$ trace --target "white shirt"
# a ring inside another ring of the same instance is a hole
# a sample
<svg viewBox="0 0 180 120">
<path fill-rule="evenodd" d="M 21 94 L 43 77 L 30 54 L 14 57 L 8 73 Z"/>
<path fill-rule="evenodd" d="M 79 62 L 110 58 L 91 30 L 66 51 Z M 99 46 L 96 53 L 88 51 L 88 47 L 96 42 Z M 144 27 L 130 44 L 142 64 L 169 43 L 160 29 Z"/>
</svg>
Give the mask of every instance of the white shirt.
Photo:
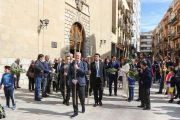
<svg viewBox="0 0 180 120">
<path fill-rule="evenodd" d="M 97 73 L 96 77 L 100 77 L 99 68 L 99 60 L 97 63 L 95 60 L 96 69 Z M 97 70 L 97 68 L 98 68 L 98 69 Z"/>
</svg>

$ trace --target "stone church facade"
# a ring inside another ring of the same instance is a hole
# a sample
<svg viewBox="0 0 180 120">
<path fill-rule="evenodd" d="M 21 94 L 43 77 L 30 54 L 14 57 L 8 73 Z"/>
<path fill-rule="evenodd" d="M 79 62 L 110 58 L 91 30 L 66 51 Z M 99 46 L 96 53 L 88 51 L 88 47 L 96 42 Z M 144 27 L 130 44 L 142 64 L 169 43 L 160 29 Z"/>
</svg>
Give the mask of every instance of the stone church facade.
<svg viewBox="0 0 180 120">
<path fill-rule="evenodd" d="M 77 31 L 77 36 L 80 36 L 82 42 L 78 41 L 77 44 L 77 49 L 81 51 L 84 57 L 90 54 L 90 49 L 92 45 L 93 47 L 92 53 L 101 53 L 101 58 L 105 58 L 107 55 L 111 56 L 112 26 L 112 0 L 0 0 L 0 77 L 3 73 L 4 69 L 4 65 L 10 65 L 14 62 L 16 58 L 20 58 L 24 69 L 28 69 L 31 60 L 36 59 L 38 54 L 50 55 L 51 59 L 60 57 L 64 57 L 63 51 L 68 51 L 73 52 L 74 43 L 69 39 L 74 36 Z M 28 84 L 27 76 L 23 73 L 21 76 L 20 84 Z M 40 20 L 44 20 L 49 19 L 49 24 L 43 28 L 43 26 Z"/>
</svg>

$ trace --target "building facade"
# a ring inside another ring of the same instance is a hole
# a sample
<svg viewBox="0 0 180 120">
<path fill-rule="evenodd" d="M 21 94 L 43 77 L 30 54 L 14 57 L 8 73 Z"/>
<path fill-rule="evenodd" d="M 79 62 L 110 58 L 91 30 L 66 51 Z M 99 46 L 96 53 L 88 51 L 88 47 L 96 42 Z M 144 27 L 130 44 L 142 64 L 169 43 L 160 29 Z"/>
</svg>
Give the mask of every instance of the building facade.
<svg viewBox="0 0 180 120">
<path fill-rule="evenodd" d="M 134 47 L 138 53 L 139 51 L 140 53 L 140 23 L 141 17 L 140 19 L 141 11 L 141 4 L 140 0 L 133 0 L 133 8 L 134 12 L 133 17 L 133 27 L 134 37 L 132 39 L 132 43 L 134 43 Z"/>
<path fill-rule="evenodd" d="M 4 65 L 10 65 L 14 62 L 16 58 L 20 58 L 23 65 L 23 68 L 27 70 L 32 59 L 37 59 L 38 54 L 50 55 L 50 58 L 53 59 L 59 57 L 65 57 L 64 52 L 68 52 L 75 53 L 74 48 L 81 52 L 83 57 L 85 57 L 91 53 L 91 47 L 93 45 L 92 54 L 99 53 L 101 54 L 101 58 L 105 58 L 107 56 L 115 55 L 119 57 L 124 54 L 126 58 L 131 53 L 130 49 L 132 44 L 132 38 L 136 33 L 136 31 L 133 31 L 133 16 L 134 12 L 133 7 L 133 0 L 128 1 L 126 0 L 0 0 L 0 69 L 0 77 L 4 71 Z M 26 75 L 22 74 L 20 79 L 20 84 L 27 84 L 28 82 Z M 74 40 L 77 39 L 76 44 L 75 44 Z"/>
<path fill-rule="evenodd" d="M 172 57 L 171 58 L 174 56 L 180 57 L 180 40 L 179 36 L 180 32 L 180 1 L 178 0 L 173 0 L 168 9 L 166 14 L 164 16 L 161 21 L 158 25 L 159 32 L 156 33 L 159 35 L 159 36 L 157 40 L 158 45 L 157 47 L 158 53 L 153 55 L 155 55 L 155 56 L 159 55 L 161 58 L 167 55 Z M 162 28 L 163 25 L 163 30 Z"/>
<path fill-rule="evenodd" d="M 152 38 L 153 34 L 151 33 L 154 31 L 149 31 L 151 32 L 141 32 L 140 39 L 141 43 L 140 44 L 141 50 L 139 50 L 147 55 L 147 56 L 152 54 L 152 49 L 151 51 L 152 47 L 151 49 L 152 45 Z"/>
</svg>

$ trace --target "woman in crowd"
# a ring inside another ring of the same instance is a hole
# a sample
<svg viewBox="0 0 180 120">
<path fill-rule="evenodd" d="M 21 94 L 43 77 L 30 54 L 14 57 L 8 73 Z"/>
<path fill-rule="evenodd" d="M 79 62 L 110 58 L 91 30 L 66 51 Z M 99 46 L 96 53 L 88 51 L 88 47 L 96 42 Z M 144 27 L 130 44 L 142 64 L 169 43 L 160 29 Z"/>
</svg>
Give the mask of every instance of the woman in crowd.
<svg viewBox="0 0 180 120">
<path fill-rule="evenodd" d="M 32 60 L 28 70 L 27 72 L 27 76 L 29 80 L 29 91 L 34 91 L 34 82 L 35 84 L 34 79 L 34 68 L 35 60 Z"/>
<path fill-rule="evenodd" d="M 123 80 L 124 94 L 121 96 L 126 97 L 127 97 L 127 78 L 126 73 L 128 73 L 129 69 L 129 65 L 126 61 L 128 60 L 125 58 L 123 58 L 122 61 L 122 69 L 119 70 L 122 71 L 123 75 Z"/>
<path fill-rule="evenodd" d="M 180 62 L 179 58 L 176 57 L 174 61 L 175 75 L 176 82 L 177 94 L 176 93 L 175 99 L 179 98 L 180 100 L 180 81 L 179 83 L 177 79 L 180 79 L 180 78 L 176 78 L 178 75 L 179 77 L 180 72 L 179 74 L 180 70 L 179 72 L 180 66 Z M 178 101 L 178 104 L 180 104 L 180 101 Z"/>
<path fill-rule="evenodd" d="M 109 87 L 109 76 L 108 78 L 109 75 L 107 71 L 106 73 L 107 83 L 107 87 Z M 109 60 L 110 59 L 106 59 L 105 64 L 105 69 L 107 69 L 108 68 Z"/>
</svg>

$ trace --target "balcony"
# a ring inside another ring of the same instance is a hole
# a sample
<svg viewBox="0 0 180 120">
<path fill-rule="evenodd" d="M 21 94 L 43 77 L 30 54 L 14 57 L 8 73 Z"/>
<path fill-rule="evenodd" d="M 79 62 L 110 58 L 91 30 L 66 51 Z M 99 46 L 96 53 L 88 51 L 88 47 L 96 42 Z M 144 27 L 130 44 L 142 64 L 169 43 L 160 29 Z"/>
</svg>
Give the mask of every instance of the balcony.
<svg viewBox="0 0 180 120">
<path fill-rule="evenodd" d="M 126 35 L 129 35 L 129 26 L 127 25 L 125 25 L 125 29 Z"/>
<path fill-rule="evenodd" d="M 125 32 L 125 25 L 124 23 L 122 28 Z"/>
<path fill-rule="evenodd" d="M 134 37 L 134 31 L 133 30 L 131 31 L 132 37 Z"/>
<path fill-rule="evenodd" d="M 176 51 L 180 49 L 180 43 L 177 43 L 175 49 Z"/>
<path fill-rule="evenodd" d="M 123 5 L 121 12 L 121 14 L 122 14 L 126 13 L 124 12 L 125 10 L 125 6 Z"/>
<path fill-rule="evenodd" d="M 119 27 L 122 28 L 123 28 L 123 19 L 121 18 L 119 18 Z"/>
<path fill-rule="evenodd" d="M 176 15 L 172 20 L 172 26 L 176 25 L 179 21 L 179 19 Z"/>
<path fill-rule="evenodd" d="M 179 34 L 177 34 L 176 30 L 172 35 L 172 41 L 173 41 L 179 38 Z"/>
<path fill-rule="evenodd" d="M 172 17 L 173 19 L 172 15 L 170 15 L 167 20 L 167 23 L 165 24 L 170 25 L 172 24 Z"/>
<path fill-rule="evenodd" d="M 117 43 L 122 45 L 124 40 L 123 41 L 123 37 L 119 37 L 118 41 L 119 42 Z"/>
<path fill-rule="evenodd" d="M 178 25 L 177 28 L 177 33 L 180 34 L 180 25 Z"/>
<path fill-rule="evenodd" d="M 159 44 L 162 44 L 164 42 L 163 39 L 159 39 Z"/>
<path fill-rule="evenodd" d="M 169 6 L 168 10 L 166 11 L 169 12 L 173 10 L 173 6 Z"/>
<path fill-rule="evenodd" d="M 172 38 L 172 29 L 168 29 L 168 31 L 166 32 L 167 36 L 166 34 L 167 38 Z"/>
<path fill-rule="evenodd" d="M 122 0 L 119 0 L 118 6 L 119 10 L 123 10 L 123 4 Z"/>
<path fill-rule="evenodd" d="M 164 31 L 162 26 L 161 29 L 159 31 L 160 33 Z"/>
</svg>

